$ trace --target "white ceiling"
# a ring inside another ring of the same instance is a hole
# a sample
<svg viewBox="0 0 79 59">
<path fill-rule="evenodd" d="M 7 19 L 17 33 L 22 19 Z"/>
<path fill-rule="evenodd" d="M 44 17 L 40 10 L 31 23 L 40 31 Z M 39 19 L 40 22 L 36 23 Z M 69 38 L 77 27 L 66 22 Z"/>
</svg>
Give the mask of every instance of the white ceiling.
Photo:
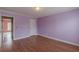
<svg viewBox="0 0 79 59">
<path fill-rule="evenodd" d="M 30 16 L 34 18 L 38 18 L 51 15 L 63 12 L 69 11 L 77 8 L 75 7 L 40 7 L 40 10 L 38 11 L 36 11 L 34 7 L 0 7 L 0 9 L 14 12 L 19 13 Z"/>
</svg>

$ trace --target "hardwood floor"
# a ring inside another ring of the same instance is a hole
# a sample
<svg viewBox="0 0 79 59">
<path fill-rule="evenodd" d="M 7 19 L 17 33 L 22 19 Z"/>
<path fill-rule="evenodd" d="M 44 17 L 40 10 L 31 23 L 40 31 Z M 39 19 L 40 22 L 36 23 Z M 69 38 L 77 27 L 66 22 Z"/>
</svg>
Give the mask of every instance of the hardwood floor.
<svg viewBox="0 0 79 59">
<path fill-rule="evenodd" d="M 50 39 L 40 36 L 30 36 L 32 37 L 25 38 L 21 40 L 17 40 L 13 41 L 13 43 L 12 47 L 8 48 L 1 48 L 0 51 L 3 52 L 1 51 L 6 52 L 4 51 L 9 52 L 7 51 L 12 52 L 75 52 L 79 51 L 79 47 L 71 45 L 61 42 L 54 40 Z"/>
</svg>

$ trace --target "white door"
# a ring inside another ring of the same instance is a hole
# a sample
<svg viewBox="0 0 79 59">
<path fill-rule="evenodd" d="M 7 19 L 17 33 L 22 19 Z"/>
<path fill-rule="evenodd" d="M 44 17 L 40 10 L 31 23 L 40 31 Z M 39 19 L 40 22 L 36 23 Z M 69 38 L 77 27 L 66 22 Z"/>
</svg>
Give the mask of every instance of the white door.
<svg viewBox="0 0 79 59">
<path fill-rule="evenodd" d="M 13 19 L 14 18 L 10 17 L 3 16 L 2 19 L 2 47 L 5 48 L 11 48 L 12 44 L 13 36 Z"/>
</svg>

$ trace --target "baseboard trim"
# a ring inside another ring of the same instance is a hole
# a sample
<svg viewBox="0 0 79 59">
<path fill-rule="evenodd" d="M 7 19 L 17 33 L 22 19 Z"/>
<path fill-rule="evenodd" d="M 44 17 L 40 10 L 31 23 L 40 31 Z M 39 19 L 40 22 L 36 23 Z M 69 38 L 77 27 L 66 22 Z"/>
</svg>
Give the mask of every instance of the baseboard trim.
<svg viewBox="0 0 79 59">
<path fill-rule="evenodd" d="M 19 40 L 25 38 L 32 36 L 30 35 L 28 36 L 20 37 L 13 39 L 15 40 Z"/>
<path fill-rule="evenodd" d="M 14 39 L 14 40 L 18 40 L 29 37 L 34 36 L 34 35 L 28 35 L 30 36 L 19 37 Z M 34 34 L 36 35 L 38 34 Z"/>
<path fill-rule="evenodd" d="M 45 35 L 41 34 L 37 34 L 39 35 L 47 38 L 56 40 L 62 42 L 72 45 L 77 46 L 79 47 L 79 44 L 66 41 L 56 38 Z"/>
<path fill-rule="evenodd" d="M 41 34 L 37 34 L 40 36 L 41 36 L 51 39 L 55 40 L 66 43 L 71 45 L 78 46 L 79 46 L 79 44 L 66 41 L 56 38 L 45 35 Z M 15 40 L 19 40 L 25 38 L 32 36 L 34 35 L 28 35 L 30 36 L 20 37 L 15 39 Z"/>
</svg>

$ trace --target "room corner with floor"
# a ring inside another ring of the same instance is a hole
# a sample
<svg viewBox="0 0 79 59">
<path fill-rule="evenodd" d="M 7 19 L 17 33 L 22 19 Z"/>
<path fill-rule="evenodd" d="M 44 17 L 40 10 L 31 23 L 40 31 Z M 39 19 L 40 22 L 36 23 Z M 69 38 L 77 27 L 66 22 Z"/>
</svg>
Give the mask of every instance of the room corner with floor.
<svg viewBox="0 0 79 59">
<path fill-rule="evenodd" d="M 0 52 L 79 52 L 79 8 L 77 7 L 37 7 L 39 8 L 35 7 L 36 8 L 30 7 L 0 7 Z"/>
</svg>

